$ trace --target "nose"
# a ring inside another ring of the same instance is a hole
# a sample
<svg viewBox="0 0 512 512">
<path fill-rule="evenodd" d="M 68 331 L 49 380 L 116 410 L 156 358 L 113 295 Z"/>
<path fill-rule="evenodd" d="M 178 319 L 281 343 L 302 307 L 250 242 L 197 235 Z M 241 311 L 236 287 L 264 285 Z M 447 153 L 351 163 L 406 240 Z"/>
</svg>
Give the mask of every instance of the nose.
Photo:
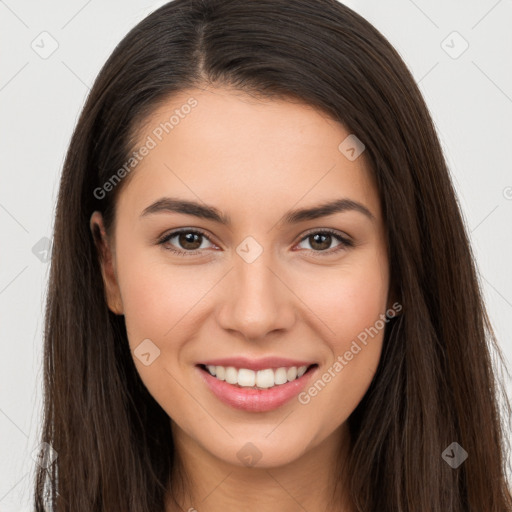
<svg viewBox="0 0 512 512">
<path fill-rule="evenodd" d="M 241 258 L 235 257 L 234 267 L 226 277 L 228 281 L 217 316 L 219 324 L 225 330 L 235 332 L 240 336 L 250 341 L 258 341 L 266 338 L 275 331 L 285 331 L 290 329 L 296 320 L 296 306 L 297 298 L 286 281 L 286 271 L 272 263 L 271 259 L 267 252 L 263 252 L 253 263 L 246 262 Z"/>
</svg>

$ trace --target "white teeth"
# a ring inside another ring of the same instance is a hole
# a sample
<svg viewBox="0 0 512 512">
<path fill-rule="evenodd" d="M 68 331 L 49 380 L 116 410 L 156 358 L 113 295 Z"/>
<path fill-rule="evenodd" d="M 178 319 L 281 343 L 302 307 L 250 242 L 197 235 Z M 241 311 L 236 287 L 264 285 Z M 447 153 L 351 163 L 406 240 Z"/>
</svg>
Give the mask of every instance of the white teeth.
<svg viewBox="0 0 512 512">
<path fill-rule="evenodd" d="M 276 370 L 274 376 L 274 383 L 277 385 L 283 384 L 287 382 L 288 381 L 287 376 L 287 372 L 286 368 L 282 367 Z"/>
<path fill-rule="evenodd" d="M 282 367 L 275 370 L 269 368 L 257 371 L 243 368 L 239 369 L 232 367 L 228 367 L 209 365 L 206 368 L 210 374 L 220 380 L 224 380 L 228 383 L 242 387 L 255 387 L 265 389 L 290 382 L 304 375 L 308 367 L 307 366 L 295 367 Z"/>
<path fill-rule="evenodd" d="M 289 367 L 287 371 L 287 378 L 289 381 L 294 380 L 297 376 L 297 367 Z"/>
<path fill-rule="evenodd" d="M 225 380 L 225 368 L 220 366 L 216 366 L 215 369 L 215 376 L 220 380 Z"/>
<path fill-rule="evenodd" d="M 225 381 L 231 384 L 237 384 L 238 378 L 238 371 L 233 367 L 227 367 L 225 371 Z"/>
<path fill-rule="evenodd" d="M 241 386 L 246 387 L 251 387 L 255 385 L 256 378 L 255 373 L 254 371 L 247 369 L 240 369 L 238 372 L 238 379 L 237 383 Z"/>
<path fill-rule="evenodd" d="M 269 388 L 274 386 L 274 372 L 271 368 L 257 371 L 256 378 L 256 386 L 262 388 Z"/>
</svg>

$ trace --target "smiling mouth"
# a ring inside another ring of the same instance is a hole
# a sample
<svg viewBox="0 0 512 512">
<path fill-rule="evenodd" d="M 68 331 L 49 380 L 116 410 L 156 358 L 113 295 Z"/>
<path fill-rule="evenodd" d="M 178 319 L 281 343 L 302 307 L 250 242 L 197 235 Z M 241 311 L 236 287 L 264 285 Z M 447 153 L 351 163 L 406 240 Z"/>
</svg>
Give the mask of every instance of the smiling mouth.
<svg viewBox="0 0 512 512">
<path fill-rule="evenodd" d="M 275 388 L 298 379 L 318 366 L 316 363 L 308 366 L 295 366 L 275 368 L 269 368 L 255 371 L 245 368 L 236 368 L 232 366 L 218 366 L 199 364 L 198 367 L 220 381 L 224 381 L 238 388 L 265 389 Z"/>
</svg>

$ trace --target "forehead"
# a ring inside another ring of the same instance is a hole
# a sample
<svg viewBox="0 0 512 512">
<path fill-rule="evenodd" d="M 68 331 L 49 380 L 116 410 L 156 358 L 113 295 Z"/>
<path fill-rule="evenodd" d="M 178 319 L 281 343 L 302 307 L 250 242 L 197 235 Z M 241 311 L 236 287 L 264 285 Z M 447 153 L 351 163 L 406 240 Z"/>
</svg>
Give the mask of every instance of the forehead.
<svg viewBox="0 0 512 512">
<path fill-rule="evenodd" d="M 167 98 L 140 125 L 134 152 L 144 147 L 150 148 L 138 162 L 122 195 L 141 211 L 149 201 L 166 194 L 204 200 L 211 204 L 227 205 L 242 201 L 244 207 L 275 208 L 284 203 L 289 207 L 298 202 L 305 203 L 345 196 L 365 202 L 378 211 L 377 193 L 363 153 L 356 159 L 349 159 L 343 150 L 352 135 L 345 127 L 314 107 L 294 100 L 276 99 L 259 99 L 239 91 L 212 88 L 186 90 Z"/>
</svg>

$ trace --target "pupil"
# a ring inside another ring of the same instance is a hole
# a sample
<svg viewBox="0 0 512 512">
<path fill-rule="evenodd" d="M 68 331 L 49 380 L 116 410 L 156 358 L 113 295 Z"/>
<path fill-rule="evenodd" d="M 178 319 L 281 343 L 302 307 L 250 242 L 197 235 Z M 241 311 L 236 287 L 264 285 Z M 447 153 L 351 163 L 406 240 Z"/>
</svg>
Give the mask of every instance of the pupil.
<svg viewBox="0 0 512 512">
<path fill-rule="evenodd" d="M 185 233 L 180 235 L 180 243 L 184 248 L 191 249 L 193 250 L 199 248 L 194 246 L 194 244 L 197 244 L 197 239 L 200 236 L 194 233 Z"/>
<path fill-rule="evenodd" d="M 316 234 L 314 235 L 313 236 L 313 243 L 311 244 L 313 248 L 320 249 L 326 249 L 329 247 L 330 243 L 331 235 L 329 234 Z M 319 237 L 322 241 L 318 242 Z M 326 240 L 329 243 L 325 244 Z"/>
</svg>

